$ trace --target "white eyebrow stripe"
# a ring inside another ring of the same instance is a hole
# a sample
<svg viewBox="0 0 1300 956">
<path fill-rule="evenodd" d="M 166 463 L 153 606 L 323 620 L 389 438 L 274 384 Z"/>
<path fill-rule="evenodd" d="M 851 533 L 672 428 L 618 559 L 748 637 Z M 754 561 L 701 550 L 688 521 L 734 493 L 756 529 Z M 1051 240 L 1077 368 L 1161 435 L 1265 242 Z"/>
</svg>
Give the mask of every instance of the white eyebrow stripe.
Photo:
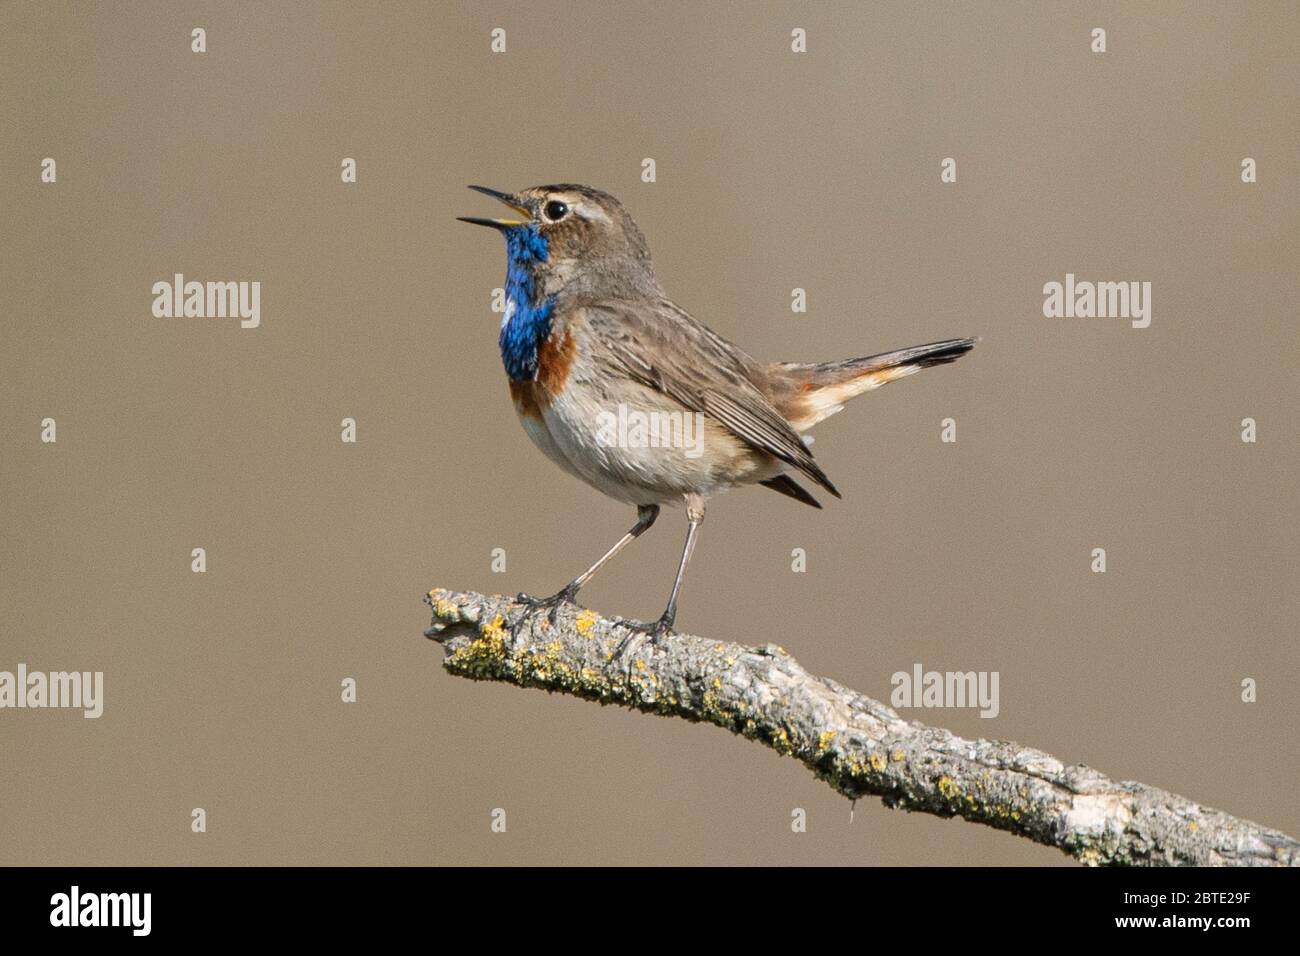
<svg viewBox="0 0 1300 956">
<path fill-rule="evenodd" d="M 608 224 L 612 221 L 599 206 L 580 201 L 571 205 L 577 215 L 585 219 L 593 221 L 597 221 Z"/>
</svg>

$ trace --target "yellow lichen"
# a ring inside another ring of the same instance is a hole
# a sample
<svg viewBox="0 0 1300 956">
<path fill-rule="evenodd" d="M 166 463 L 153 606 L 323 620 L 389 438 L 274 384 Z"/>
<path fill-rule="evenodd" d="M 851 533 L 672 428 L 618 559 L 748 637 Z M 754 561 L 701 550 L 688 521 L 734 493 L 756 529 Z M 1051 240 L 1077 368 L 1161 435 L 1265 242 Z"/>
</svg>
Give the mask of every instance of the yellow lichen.
<svg viewBox="0 0 1300 956">
<path fill-rule="evenodd" d="M 906 756 L 905 752 L 901 749 L 895 749 L 891 754 L 891 759 L 895 762 L 902 762 Z"/>
<path fill-rule="evenodd" d="M 881 772 L 885 770 L 887 762 L 884 756 L 879 753 L 873 752 L 870 756 L 870 764 L 873 770 L 877 772 Z"/>
<path fill-rule="evenodd" d="M 506 659 L 506 633 L 503 616 L 498 613 L 492 621 L 482 626 L 479 636 L 468 644 L 457 649 L 446 661 L 446 666 L 453 670 L 471 674 L 482 672 L 491 673 L 497 671 Z"/>
<path fill-rule="evenodd" d="M 957 784 L 949 776 L 945 775 L 940 777 L 938 784 L 938 789 L 943 796 L 948 799 L 953 799 L 960 794 L 960 790 Z"/>
<path fill-rule="evenodd" d="M 817 748 L 818 752 L 825 752 L 833 739 L 837 736 L 837 732 L 832 730 L 827 730 L 820 733 L 819 735 Z"/>
<path fill-rule="evenodd" d="M 505 634 L 504 621 L 503 615 L 497 614 L 494 619 L 482 628 L 482 638 L 491 642 L 499 642 L 504 641 Z"/>
<path fill-rule="evenodd" d="M 720 705 L 718 698 L 710 691 L 706 691 L 701 697 L 701 710 L 706 719 L 716 723 L 725 725 L 728 715 Z"/>
<path fill-rule="evenodd" d="M 579 634 L 585 638 L 590 638 L 595 624 L 598 619 L 597 615 L 591 610 L 583 610 L 577 616 L 575 620 L 575 628 Z"/>
</svg>

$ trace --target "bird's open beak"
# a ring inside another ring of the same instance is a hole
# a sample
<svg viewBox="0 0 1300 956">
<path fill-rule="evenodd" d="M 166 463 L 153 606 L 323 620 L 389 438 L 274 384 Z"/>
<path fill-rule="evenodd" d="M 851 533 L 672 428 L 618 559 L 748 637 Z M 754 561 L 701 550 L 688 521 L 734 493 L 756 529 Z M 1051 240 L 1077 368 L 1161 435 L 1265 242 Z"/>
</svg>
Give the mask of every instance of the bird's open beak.
<svg viewBox="0 0 1300 956">
<path fill-rule="evenodd" d="M 515 210 L 526 218 L 522 220 L 513 220 L 471 217 L 457 217 L 458 221 L 501 229 L 528 224 L 532 221 L 533 211 L 524 199 L 512 194 L 477 185 L 470 185 L 468 188 L 492 197 Z"/>
</svg>

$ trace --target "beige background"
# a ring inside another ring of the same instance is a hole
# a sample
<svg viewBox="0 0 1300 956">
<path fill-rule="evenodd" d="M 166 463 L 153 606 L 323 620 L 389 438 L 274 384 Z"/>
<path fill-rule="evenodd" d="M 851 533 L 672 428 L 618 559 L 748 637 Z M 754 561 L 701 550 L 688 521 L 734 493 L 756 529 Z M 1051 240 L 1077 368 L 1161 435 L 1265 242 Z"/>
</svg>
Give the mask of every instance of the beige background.
<svg viewBox="0 0 1300 956">
<path fill-rule="evenodd" d="M 684 591 L 680 627 L 719 638 L 781 642 L 813 671 L 887 698 L 890 673 L 913 666 L 1001 672 L 1001 716 L 983 721 L 970 711 L 907 712 L 969 735 L 1009 737 L 1299 833 L 1296 673 L 1297 176 L 1297 5 L 620 5 L 9 5 L 0 24 L 0 315 L 0 531 L 0 668 L 105 670 L 106 713 L 0 711 L 0 863 L 1065 863 L 1058 853 L 976 826 L 858 804 L 857 812 L 794 762 L 720 731 L 444 675 L 420 597 L 432 586 L 550 593 L 624 531 L 633 514 L 558 471 L 526 441 L 508 399 L 488 297 L 505 273 L 500 239 L 452 218 L 497 211 L 463 186 L 587 182 L 619 195 L 644 227 L 669 293 L 723 334 L 769 359 L 833 359 L 964 334 L 984 336 L 973 356 L 862 398 L 818 430 L 817 457 L 846 496 L 817 513 L 759 488 L 715 501 Z M 604 613 L 653 616 L 662 608 L 685 527 L 673 512 L 584 593 Z M 1143 332 L 1121 319 L 1045 320 L 1041 286 L 1071 271 L 1090 280 L 1151 280 L 1155 319 Z M 178 272 L 197 280 L 261 280 L 263 325 L 151 317 L 151 284 Z M 1089 53 L 1091 27 L 1107 27 L 1110 52 Z M 338 441 L 343 416 L 359 419 L 359 444 Z M 359 184 L 339 183 L 342 157 L 359 160 Z M 508 54 L 488 53 L 492 27 L 508 29 Z M 958 158 L 958 184 L 938 182 L 942 157 Z M 1260 680 L 1259 703 L 1239 702 L 1242 677 Z M 207 808 L 209 833 L 190 834 L 190 808 Z M 1259 184 L 1240 183 L 1241 157 L 1259 161 Z M 793 26 L 808 29 L 809 53 L 788 52 Z M 58 159 L 58 184 L 38 182 L 42 157 Z M 809 313 L 790 313 L 792 287 L 808 288 Z M 191 27 L 207 28 L 209 53 L 190 53 Z M 1258 444 L 1238 440 L 1243 416 L 1259 420 Z M 208 548 L 209 573 L 190 572 L 190 549 Z M 1091 548 L 1107 548 L 1109 573 L 1089 572 Z M 808 574 L 790 573 L 791 548 L 808 549 Z M 791 808 L 808 809 L 808 834 L 790 833 Z M 939 443 L 943 417 L 958 419 L 958 444 Z M 57 445 L 38 441 L 43 417 L 58 419 Z M 490 574 L 491 548 L 506 548 L 509 573 Z M 508 810 L 508 834 L 489 833 L 492 808 Z M 359 703 L 339 703 L 345 676 L 358 679 Z M 658 183 L 639 182 L 645 156 L 657 159 Z"/>
</svg>

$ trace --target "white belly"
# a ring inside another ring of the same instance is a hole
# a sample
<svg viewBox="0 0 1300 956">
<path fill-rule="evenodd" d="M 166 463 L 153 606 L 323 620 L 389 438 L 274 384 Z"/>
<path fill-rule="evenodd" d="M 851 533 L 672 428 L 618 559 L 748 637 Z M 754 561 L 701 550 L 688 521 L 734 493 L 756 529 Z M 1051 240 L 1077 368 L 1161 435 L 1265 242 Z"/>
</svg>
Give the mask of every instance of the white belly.
<svg viewBox="0 0 1300 956">
<path fill-rule="evenodd" d="M 613 499 L 638 505 L 672 503 L 691 492 L 707 496 L 773 476 L 783 470 L 782 464 L 754 451 L 709 417 L 690 412 L 660 393 L 632 384 L 620 394 L 603 393 L 580 382 L 573 381 L 542 410 L 542 422 L 524 420 L 526 429 L 540 449 L 595 488 Z"/>
</svg>

